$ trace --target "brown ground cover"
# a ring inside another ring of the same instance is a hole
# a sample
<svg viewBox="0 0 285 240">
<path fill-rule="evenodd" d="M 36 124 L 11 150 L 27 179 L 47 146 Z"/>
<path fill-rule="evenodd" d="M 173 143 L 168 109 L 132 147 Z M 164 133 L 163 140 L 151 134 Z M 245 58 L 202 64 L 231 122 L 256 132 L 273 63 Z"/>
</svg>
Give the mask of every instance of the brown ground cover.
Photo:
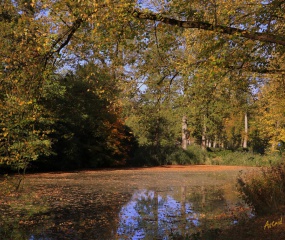
<svg viewBox="0 0 285 240">
<path fill-rule="evenodd" d="M 211 172 L 230 171 L 253 170 L 257 170 L 260 168 L 254 167 L 234 166 L 212 165 L 163 165 L 165 166 L 149 167 L 145 167 L 123 168 L 102 168 L 89 170 L 85 170 L 66 172 L 56 172 L 44 173 L 26 174 L 26 177 L 42 177 L 51 176 L 54 174 L 56 176 L 60 175 L 63 176 L 69 176 L 74 173 L 91 174 L 95 172 L 110 172 L 114 171 L 118 172 L 123 171 L 131 171 L 154 172 L 163 172 L 167 171 L 172 172 L 172 171 L 179 172 Z"/>
<path fill-rule="evenodd" d="M 24 200 L 32 205 L 24 208 L 34 206 L 41 208 L 45 202 L 49 202 L 54 210 L 39 209 L 45 213 L 29 218 L 23 217 L 23 209 L 19 209 L 16 213 L 19 218 L 18 225 L 26 228 L 33 227 L 34 222 L 45 224 L 49 224 L 48 231 L 67 236 L 75 236 L 74 233 L 77 232 L 77 239 L 87 239 L 83 232 L 80 236 L 83 224 L 87 228 L 93 229 L 95 224 L 97 229 L 109 230 L 116 225 L 116 219 L 108 223 L 108 216 L 119 211 L 119 205 L 111 205 L 108 201 L 118 202 L 122 205 L 130 195 L 131 190 L 143 186 L 153 186 L 156 188 L 164 186 L 166 181 L 171 181 L 171 184 L 179 186 L 182 184 L 188 185 L 190 183 L 185 181 L 185 176 L 190 179 L 193 186 L 197 186 L 206 179 L 199 178 L 199 173 L 205 172 L 217 174 L 215 179 L 223 181 L 223 173 L 245 171 L 258 171 L 259 168 L 238 166 L 211 166 L 205 165 L 179 166 L 174 165 L 170 166 L 137 168 L 88 170 L 70 172 L 26 174 L 25 187 L 22 193 L 26 193 L 32 190 L 31 200 Z M 280 240 L 285 239 L 285 217 L 281 219 L 285 211 L 280 209 L 280 212 L 269 216 L 257 217 L 243 221 L 238 224 L 222 230 L 219 236 L 212 239 L 227 240 L 246 240 L 273 239 Z M 17 210 L 15 206 L 18 204 L 17 199 L 21 199 L 18 194 L 7 196 L 0 196 L 0 201 L 2 205 L 0 208 L 2 216 L 4 215 L 9 216 L 7 209 L 11 210 L 10 206 Z M 101 211 L 100 219 L 93 219 L 90 214 L 95 211 Z M 80 220 L 78 225 L 73 221 L 76 216 L 80 216 Z M 46 216 L 53 216 L 53 221 L 46 220 Z M 61 223 L 62 216 L 66 218 L 65 222 Z M 195 180 L 190 178 L 195 174 Z M 265 227 L 266 223 L 271 227 Z M 74 232 L 70 232 L 73 228 Z M 154 175 L 156 180 L 153 180 Z"/>
<path fill-rule="evenodd" d="M 217 239 L 222 240 L 285 240 L 285 225 L 284 210 L 279 209 L 281 212 L 265 216 L 260 216 L 244 222 L 238 225 L 223 230 L 221 234 Z"/>
</svg>

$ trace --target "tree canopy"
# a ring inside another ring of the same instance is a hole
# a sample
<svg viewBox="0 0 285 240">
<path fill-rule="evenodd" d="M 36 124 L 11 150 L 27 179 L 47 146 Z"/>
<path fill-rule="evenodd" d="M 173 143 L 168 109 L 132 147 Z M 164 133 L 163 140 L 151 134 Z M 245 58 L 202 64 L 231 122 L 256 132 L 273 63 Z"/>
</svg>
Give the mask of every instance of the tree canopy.
<svg viewBox="0 0 285 240">
<path fill-rule="evenodd" d="M 65 159 L 63 165 L 69 163 L 75 167 L 102 166 L 129 162 L 134 156 L 134 148 L 139 146 L 155 155 L 156 164 L 166 163 L 165 156 L 180 144 L 182 118 L 187 127 L 183 129 L 189 145 L 195 143 L 210 147 L 237 148 L 242 146 L 257 149 L 257 138 L 264 143 L 262 151 L 276 149 L 279 143 L 284 141 L 283 83 L 284 73 L 285 28 L 284 17 L 285 2 L 280 0 L 261 1 L 257 0 L 233 1 L 215 0 L 208 1 L 200 0 L 188 1 L 180 0 L 168 1 L 156 0 L 120 1 L 100 0 L 96 1 L 2 0 L 0 8 L 0 70 L 0 163 L 24 169 L 34 160 L 47 162 Z"/>
</svg>

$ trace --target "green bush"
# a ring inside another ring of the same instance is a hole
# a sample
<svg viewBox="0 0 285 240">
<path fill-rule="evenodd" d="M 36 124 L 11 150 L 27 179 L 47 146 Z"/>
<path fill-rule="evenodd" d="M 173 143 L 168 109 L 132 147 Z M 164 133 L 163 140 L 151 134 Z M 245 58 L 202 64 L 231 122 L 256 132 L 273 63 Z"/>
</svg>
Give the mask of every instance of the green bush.
<svg viewBox="0 0 285 240">
<path fill-rule="evenodd" d="M 262 157 L 261 155 L 245 152 L 232 152 L 231 154 L 227 154 L 223 159 L 224 164 L 227 165 L 234 165 L 251 166 L 260 166 L 260 165 L 262 162 Z"/>
<path fill-rule="evenodd" d="M 208 159 L 207 163 L 209 164 L 218 165 L 230 165 L 251 166 L 268 166 L 275 165 L 281 162 L 282 158 L 279 154 L 262 155 L 260 154 L 244 151 L 234 151 L 234 152 L 230 150 L 222 150 L 218 151 L 208 151 L 207 155 Z"/>
<path fill-rule="evenodd" d="M 129 163 L 129 165 L 136 166 L 156 166 L 168 164 L 167 160 L 167 156 L 174 152 L 176 148 L 169 146 L 162 146 L 142 145 L 144 146 L 139 146 L 134 153 L 134 157 L 132 159 Z"/>
<path fill-rule="evenodd" d="M 187 150 L 182 150 L 184 149 L 179 148 L 174 151 L 169 155 L 168 155 L 166 159 L 168 164 L 178 164 L 182 165 L 197 164 L 203 164 L 205 163 L 206 155 L 206 151 L 203 151 L 200 146 L 196 145 L 192 145 L 188 147 Z"/>
<path fill-rule="evenodd" d="M 193 161 L 187 152 L 188 151 L 186 151 L 182 149 L 176 149 L 176 150 L 169 155 L 168 155 L 166 159 L 168 164 L 177 164 L 182 165 L 193 164 Z"/>
<path fill-rule="evenodd" d="M 260 215 L 268 213 L 272 213 L 280 210 L 280 207 L 285 206 L 285 164 L 280 164 L 278 165 L 267 168 L 263 168 L 261 172 L 253 172 L 239 176 L 237 180 L 237 188 L 240 194 L 242 199 L 250 206 L 254 209 L 255 213 Z"/>
<path fill-rule="evenodd" d="M 198 145 L 191 145 L 187 148 L 187 152 L 192 155 L 193 159 L 195 164 L 204 164 L 206 160 L 207 156 L 207 152 L 204 150 Z"/>
<path fill-rule="evenodd" d="M 163 146 L 156 147 L 156 146 L 145 145 L 140 147 L 135 151 L 134 157 L 130 163 L 130 165 L 137 166 L 153 166 L 169 164 L 177 164 L 181 165 L 196 164 L 204 164 L 205 162 L 207 153 L 201 149 L 199 145 L 192 145 L 187 148 L 187 150 L 184 150 L 179 147 Z"/>
<path fill-rule="evenodd" d="M 232 150 L 227 150 L 211 148 L 212 149 L 208 148 L 207 151 L 203 150 L 199 145 L 192 145 L 188 146 L 187 150 L 183 150 L 178 146 L 175 147 L 171 146 L 158 146 L 145 145 L 138 147 L 132 159 L 129 164 L 135 166 L 155 166 L 169 164 L 189 165 L 194 164 L 226 165 L 253 166 L 272 166 L 276 165 L 281 162 L 282 158 L 280 154 L 263 155 L 250 152 L 242 150 L 233 152 Z"/>
<path fill-rule="evenodd" d="M 234 151 L 226 149 L 220 148 L 207 148 L 207 150 L 209 157 L 224 156 L 233 152 Z"/>
</svg>

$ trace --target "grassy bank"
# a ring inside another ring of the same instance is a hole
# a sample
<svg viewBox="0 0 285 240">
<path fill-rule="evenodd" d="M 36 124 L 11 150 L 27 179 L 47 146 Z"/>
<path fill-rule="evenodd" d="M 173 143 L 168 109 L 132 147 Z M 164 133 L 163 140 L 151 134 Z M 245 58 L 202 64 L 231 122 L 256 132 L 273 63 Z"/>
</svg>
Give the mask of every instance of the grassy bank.
<svg viewBox="0 0 285 240">
<path fill-rule="evenodd" d="M 200 148 L 201 147 L 196 145 L 192 145 L 187 148 L 187 150 L 177 149 L 165 157 L 166 159 L 164 162 L 167 164 L 174 164 L 187 165 L 196 164 L 219 165 L 247 166 L 265 167 L 270 166 L 274 166 L 282 161 L 282 157 L 280 153 L 264 154 L 263 155 L 244 150 L 236 151 L 220 149 L 213 148 L 209 148 L 205 151 Z"/>
</svg>

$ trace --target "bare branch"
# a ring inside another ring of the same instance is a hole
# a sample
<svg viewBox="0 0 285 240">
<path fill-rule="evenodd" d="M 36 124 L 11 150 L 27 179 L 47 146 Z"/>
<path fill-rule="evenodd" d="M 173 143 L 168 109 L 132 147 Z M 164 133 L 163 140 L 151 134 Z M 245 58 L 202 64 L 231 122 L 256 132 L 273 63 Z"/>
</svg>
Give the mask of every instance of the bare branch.
<svg viewBox="0 0 285 240">
<path fill-rule="evenodd" d="M 142 12 L 136 9 L 134 9 L 132 13 L 133 16 L 140 19 L 144 19 L 158 21 L 162 22 L 166 24 L 177 26 L 183 28 L 193 28 L 200 29 L 208 31 L 215 31 L 224 34 L 232 35 L 237 34 L 245 38 L 253 40 L 257 40 L 261 42 L 269 43 L 273 43 L 279 45 L 285 46 L 285 41 L 284 37 L 272 34 L 257 32 L 251 32 L 242 29 L 220 25 L 215 25 L 207 22 L 199 21 L 185 21 L 179 20 L 153 13 L 146 12 Z"/>
</svg>

